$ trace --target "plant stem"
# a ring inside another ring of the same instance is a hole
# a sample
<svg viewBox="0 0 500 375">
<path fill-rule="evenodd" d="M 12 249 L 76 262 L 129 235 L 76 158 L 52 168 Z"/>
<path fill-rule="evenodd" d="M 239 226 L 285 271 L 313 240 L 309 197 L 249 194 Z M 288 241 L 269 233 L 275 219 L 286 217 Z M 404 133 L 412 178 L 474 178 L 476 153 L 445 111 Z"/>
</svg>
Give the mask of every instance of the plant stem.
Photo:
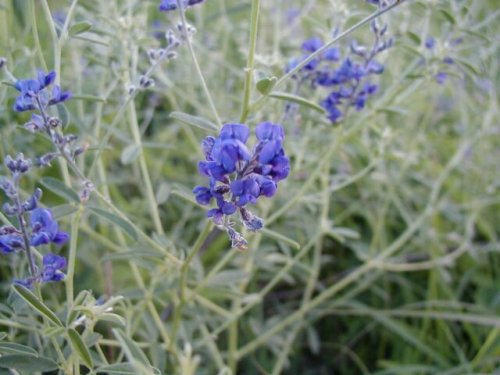
<svg viewBox="0 0 500 375">
<path fill-rule="evenodd" d="M 185 15 L 184 8 L 182 5 L 181 0 L 177 0 L 177 5 L 181 19 L 182 27 L 182 31 L 192 59 L 203 90 L 205 94 L 214 117 L 219 127 L 222 127 L 222 123 L 219 116 L 207 85 L 200 67 L 194 51 L 192 43 L 187 31 L 187 23 Z"/>
<path fill-rule="evenodd" d="M 65 281 L 68 310 L 69 311 L 72 309 L 74 300 L 74 274 L 75 268 L 77 247 L 78 239 L 79 225 L 81 217 L 83 210 L 83 206 L 80 206 L 78 210 L 73 217 L 71 223 L 71 227 L 70 246 L 68 260 L 67 272 Z"/>
<path fill-rule="evenodd" d="M 251 24 L 250 37 L 248 57 L 247 64 L 245 71 L 245 75 L 244 93 L 242 110 L 240 120 L 241 124 L 245 122 L 248 116 L 249 111 L 250 99 L 251 94 L 252 90 L 252 81 L 253 76 L 255 55 L 257 40 L 258 29 L 260 10 L 260 0 L 252 0 L 251 20 Z"/>
<path fill-rule="evenodd" d="M 179 328 L 182 315 L 182 311 L 187 301 L 186 296 L 186 281 L 187 273 L 189 269 L 189 265 L 196 254 L 201 248 L 207 237 L 210 232 L 212 225 L 210 221 L 207 221 L 204 228 L 200 233 L 195 243 L 188 254 L 181 267 L 179 285 L 179 292 L 180 300 L 178 305 L 175 309 L 173 326 L 172 331 L 172 340 L 170 344 L 171 351 L 174 347 L 177 334 Z"/>
</svg>

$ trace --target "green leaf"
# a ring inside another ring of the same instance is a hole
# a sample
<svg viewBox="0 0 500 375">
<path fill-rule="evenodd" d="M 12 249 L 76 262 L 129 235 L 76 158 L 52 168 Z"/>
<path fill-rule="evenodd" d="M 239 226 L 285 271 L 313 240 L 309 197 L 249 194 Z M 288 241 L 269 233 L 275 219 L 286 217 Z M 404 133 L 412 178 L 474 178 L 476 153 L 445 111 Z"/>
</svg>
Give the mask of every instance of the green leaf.
<svg viewBox="0 0 500 375">
<path fill-rule="evenodd" d="M 148 359 L 144 353 L 134 341 L 127 336 L 121 331 L 117 329 L 111 329 L 114 335 L 120 343 L 121 347 L 129 361 L 133 362 L 136 361 L 146 366 L 151 367 Z"/>
<path fill-rule="evenodd" d="M 141 149 L 140 145 L 134 144 L 130 144 L 122 151 L 120 159 L 122 163 L 122 164 L 126 165 L 131 163 L 137 159 L 141 153 Z"/>
<path fill-rule="evenodd" d="M 80 199 L 77 193 L 68 187 L 63 183 L 57 179 L 50 177 L 45 177 L 40 180 L 41 184 L 54 193 L 59 196 L 66 199 L 66 200 L 76 202 L 80 202 Z"/>
<path fill-rule="evenodd" d="M 73 36 L 84 33 L 92 28 L 92 23 L 91 23 L 88 21 L 83 21 L 72 25 L 69 30 L 69 35 L 72 36 Z"/>
<path fill-rule="evenodd" d="M 26 15 L 30 14 L 29 2 L 27 2 L 23 0 L 13 0 L 12 3 L 14 14 L 15 17 L 17 21 L 22 27 L 23 29 L 26 24 Z M 33 2 L 31 6 L 35 6 L 35 2 L 34 4 Z"/>
<path fill-rule="evenodd" d="M 66 216 L 68 216 L 78 211 L 78 207 L 72 204 L 65 204 L 57 206 L 56 206 L 52 208 L 52 212 L 54 217 L 54 219 L 58 220 Z"/>
<path fill-rule="evenodd" d="M 445 9 L 439 9 L 439 12 L 443 15 L 445 19 L 453 25 L 457 24 L 455 19 L 454 16 Z"/>
<path fill-rule="evenodd" d="M 281 100 L 289 101 L 315 110 L 322 114 L 326 113 L 325 109 L 320 106 L 317 104 L 302 97 L 295 95 L 287 93 L 281 92 L 273 92 L 269 94 L 270 97 Z"/>
<path fill-rule="evenodd" d="M 171 189 L 170 185 L 164 182 L 162 182 L 159 186 L 157 191 L 156 194 L 156 201 L 158 205 L 165 203 L 168 199 L 171 193 Z"/>
<path fill-rule="evenodd" d="M 17 354 L 13 355 L 8 355 L 0 357 L 0 367 L 4 368 L 13 369 L 22 372 L 27 372 L 29 373 L 36 372 L 38 373 L 46 371 L 51 371 L 55 370 L 59 368 L 58 364 L 50 358 L 33 356 L 34 355 L 26 355 Z"/>
<path fill-rule="evenodd" d="M 35 350 L 30 347 L 23 345 L 15 343 L 10 343 L 6 342 L 4 343 L 0 343 L 0 353 L 4 355 L 5 354 L 11 354 L 30 355 L 37 356 L 38 354 Z"/>
<path fill-rule="evenodd" d="M 96 370 L 97 373 L 113 374 L 124 375 L 136 375 L 136 371 L 134 366 L 132 364 L 126 363 L 118 363 L 120 364 L 116 364 L 104 366 L 101 367 Z"/>
<path fill-rule="evenodd" d="M 482 74 L 481 73 L 478 68 L 476 68 L 473 64 L 466 60 L 461 58 L 455 58 L 455 61 L 460 65 L 461 65 L 474 75 L 478 76 Z"/>
<path fill-rule="evenodd" d="M 264 227 L 260 231 L 265 235 L 275 239 L 276 240 L 281 241 L 290 245 L 297 249 L 300 249 L 301 245 L 297 242 L 277 232 L 271 230 Z"/>
<path fill-rule="evenodd" d="M 118 326 L 122 326 L 122 327 L 126 326 L 126 322 L 124 318 L 116 314 L 112 313 L 103 313 L 98 316 L 98 320 L 101 321 L 105 321 L 114 324 Z"/>
<path fill-rule="evenodd" d="M 88 209 L 97 215 L 101 217 L 107 221 L 118 226 L 133 239 L 137 241 L 138 237 L 137 233 L 133 226 L 128 222 L 112 213 L 100 208 L 96 207 L 89 206 Z"/>
<path fill-rule="evenodd" d="M 179 121 L 185 124 L 197 127 L 205 130 L 212 131 L 217 131 L 219 130 L 218 126 L 206 119 L 196 116 L 191 115 L 181 112 L 171 112 L 169 116 L 170 117 Z"/>
<path fill-rule="evenodd" d="M 43 331 L 43 333 L 46 338 L 50 338 L 62 335 L 65 333 L 65 329 L 63 327 L 55 326 L 57 327 L 51 326 L 46 328 Z"/>
<path fill-rule="evenodd" d="M 53 311 L 49 308 L 33 294 L 30 290 L 23 286 L 16 283 L 13 287 L 14 291 L 32 307 L 42 315 L 52 322 L 58 326 L 63 327 L 63 324 Z"/>
<path fill-rule="evenodd" d="M 7 333 L 3 332 L 0 332 L 0 341 L 1 341 L 7 337 L 8 336 Z"/>
<path fill-rule="evenodd" d="M 105 103 L 107 99 L 93 95 L 83 94 L 75 94 L 70 98 L 73 100 L 74 100 L 93 101 Z"/>
<path fill-rule="evenodd" d="M 420 45 L 421 43 L 421 39 L 419 35 L 410 31 L 407 31 L 407 34 L 410 39 L 417 45 Z"/>
<path fill-rule="evenodd" d="M 74 328 L 69 328 L 67 334 L 68 332 L 68 337 L 73 351 L 77 353 L 80 358 L 85 366 L 90 369 L 94 368 L 93 367 L 93 363 L 90 352 L 80 335 Z"/>
<path fill-rule="evenodd" d="M 225 270 L 227 271 L 222 271 L 213 276 L 210 280 L 209 285 L 213 286 L 222 285 L 220 286 L 231 285 L 235 285 L 238 283 L 248 279 L 249 274 L 240 270 Z"/>
<path fill-rule="evenodd" d="M 268 94 L 272 89 L 277 81 L 277 77 L 273 76 L 267 76 L 261 72 L 257 72 L 257 80 L 256 87 L 259 92 L 264 95 Z"/>
</svg>

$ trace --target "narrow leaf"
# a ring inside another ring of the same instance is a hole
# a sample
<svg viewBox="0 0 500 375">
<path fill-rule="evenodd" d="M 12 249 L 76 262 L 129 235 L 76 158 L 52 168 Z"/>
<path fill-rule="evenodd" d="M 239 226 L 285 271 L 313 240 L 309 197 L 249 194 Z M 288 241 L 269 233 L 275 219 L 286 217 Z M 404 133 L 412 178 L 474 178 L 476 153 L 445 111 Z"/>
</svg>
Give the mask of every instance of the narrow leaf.
<svg viewBox="0 0 500 375">
<path fill-rule="evenodd" d="M 30 355 L 24 355 L 17 354 L 13 355 L 8 355 L 0 357 L 0 367 L 3 368 L 13 369 L 22 372 L 26 372 L 30 373 L 37 372 L 37 373 L 56 370 L 59 366 L 52 359 L 44 357 L 38 357 Z"/>
<path fill-rule="evenodd" d="M 90 206 L 87 208 L 97 215 L 101 217 L 107 221 L 118 226 L 133 239 L 137 241 L 138 237 L 137 233 L 133 226 L 123 219 L 117 216 L 116 215 L 105 210 L 97 207 L 92 207 Z"/>
<path fill-rule="evenodd" d="M 309 100 L 299 96 L 287 93 L 281 92 L 273 92 L 269 94 L 270 97 L 281 100 L 289 101 L 315 110 L 322 114 L 326 113 L 324 108 L 323 108 L 317 104 Z"/>
<path fill-rule="evenodd" d="M 136 160 L 139 156 L 141 152 L 141 147 L 138 145 L 134 144 L 130 144 L 123 150 L 120 159 L 122 163 L 122 164 L 126 165 L 131 163 Z"/>
<path fill-rule="evenodd" d="M 288 244 L 292 246 L 297 249 L 300 249 L 301 245 L 297 242 L 293 240 L 292 240 L 285 236 L 275 231 L 273 231 L 264 227 L 260 231 L 265 235 Z"/>
<path fill-rule="evenodd" d="M 23 299 L 33 308 L 39 312 L 39 313 L 58 326 L 63 327 L 63 324 L 53 311 L 49 308 L 33 294 L 30 290 L 23 286 L 16 283 L 13 287 L 14 291 Z"/>
<path fill-rule="evenodd" d="M 4 343 L 0 343 L 0 353 L 3 354 L 11 354 L 30 355 L 37 356 L 38 354 L 35 350 L 30 347 L 23 345 L 15 343 L 10 343 L 6 342 Z"/>
<path fill-rule="evenodd" d="M 197 127 L 205 130 L 212 131 L 218 131 L 218 126 L 207 120 L 203 118 L 196 116 L 191 115 L 181 112 L 171 112 L 169 117 L 177 120 L 185 124 Z"/>
<path fill-rule="evenodd" d="M 67 334 L 68 332 L 68 337 L 72 348 L 78 355 L 84 364 L 87 368 L 92 369 L 93 367 L 93 363 L 90 352 L 80 335 L 74 328 L 69 328 Z"/>
<path fill-rule="evenodd" d="M 55 178 L 49 177 L 43 177 L 40 181 L 45 187 L 57 195 L 69 201 L 80 202 L 80 199 L 77 193 L 68 187 L 63 183 Z"/>
<path fill-rule="evenodd" d="M 111 365 L 103 366 L 96 370 L 97 374 L 108 374 L 129 375 L 136 375 L 136 371 L 133 365 L 128 363 L 118 363 L 120 364 L 115 364 Z"/>
<path fill-rule="evenodd" d="M 73 36 L 84 33 L 92 28 L 92 23 L 91 23 L 87 21 L 82 21 L 71 26 L 71 28 L 69 30 L 69 35 L 72 36 Z"/>
<path fill-rule="evenodd" d="M 121 347 L 129 361 L 133 362 L 136 361 L 146 366 L 151 367 L 149 361 L 144 353 L 136 343 L 121 331 L 117 329 L 111 329 L 114 335 L 120 343 Z"/>
<path fill-rule="evenodd" d="M 75 94 L 73 95 L 72 96 L 72 100 L 95 101 L 98 102 L 106 103 L 106 99 L 105 98 L 87 94 Z"/>
</svg>

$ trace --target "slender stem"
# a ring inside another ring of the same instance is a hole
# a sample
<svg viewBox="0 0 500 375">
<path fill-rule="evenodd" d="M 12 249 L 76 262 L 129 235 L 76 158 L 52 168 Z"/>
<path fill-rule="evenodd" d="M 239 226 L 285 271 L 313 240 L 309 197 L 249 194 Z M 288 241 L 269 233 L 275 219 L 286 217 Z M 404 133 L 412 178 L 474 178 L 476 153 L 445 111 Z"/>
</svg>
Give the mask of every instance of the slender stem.
<svg viewBox="0 0 500 375">
<path fill-rule="evenodd" d="M 258 26 L 259 22 L 260 6 L 260 0 L 252 0 L 251 23 L 250 38 L 248 58 L 247 62 L 247 66 L 245 70 L 246 78 L 245 76 L 244 94 L 242 111 L 240 119 L 242 123 L 246 121 L 249 111 L 250 99 L 252 88 L 252 82 L 254 67 L 256 46 L 257 42 Z"/>
<path fill-rule="evenodd" d="M 40 113 L 43 119 L 46 132 L 52 140 L 50 131 L 49 119 L 45 111 L 45 109 L 40 100 L 39 96 L 36 96 L 36 102 Z M 67 186 L 71 187 L 71 181 L 68 169 L 68 166 L 65 159 L 59 159 L 59 163 L 64 182 Z M 65 154 L 64 150 L 58 146 L 57 146 L 60 153 L 64 156 Z"/>
<path fill-rule="evenodd" d="M 222 127 L 222 123 L 219 116 L 211 95 L 205 80 L 197 59 L 194 51 L 192 43 L 187 31 L 187 23 L 183 6 L 181 0 L 177 0 L 177 5 L 181 19 L 182 27 L 182 31 L 188 47 L 196 72 L 198 76 L 204 92 L 208 101 L 214 117 L 219 127 Z"/>
<path fill-rule="evenodd" d="M 209 234 L 212 226 L 211 222 L 207 221 L 204 228 L 200 233 L 196 241 L 188 254 L 181 267 L 180 276 L 179 286 L 179 290 L 180 300 L 178 305 L 175 310 L 174 321 L 172 331 L 172 340 L 170 344 L 172 350 L 175 343 L 175 341 L 180 324 L 181 319 L 182 315 L 182 311 L 187 301 L 186 296 L 186 283 L 187 273 L 189 269 L 189 265 L 194 257 L 201 248 Z"/>
<path fill-rule="evenodd" d="M 24 213 L 20 199 L 19 194 L 19 176 L 18 172 L 13 177 L 15 188 L 16 193 L 14 202 L 16 207 L 17 212 L 17 217 L 22 235 L 29 266 L 31 276 L 35 278 L 36 272 L 36 268 L 34 263 L 33 256 L 31 249 L 30 240 L 26 228 L 25 222 Z"/>
<path fill-rule="evenodd" d="M 68 310 L 71 310 L 74 300 L 74 274 L 75 268 L 78 237 L 79 226 L 81 215 L 83 211 L 83 206 L 80 206 L 78 210 L 72 219 L 71 224 L 70 246 L 68 260 L 67 273 L 65 281 L 66 288 L 67 302 Z"/>
<path fill-rule="evenodd" d="M 38 30 L 36 12 L 36 3 L 32 2 L 30 7 L 31 9 L 31 14 L 32 32 L 33 38 L 38 56 L 40 61 L 40 63 L 44 69 L 45 70 L 47 70 L 47 64 L 44 57 L 40 41 L 38 34 Z"/>
<path fill-rule="evenodd" d="M 140 151 L 138 158 L 139 166 L 142 177 L 144 183 L 145 197 L 148 204 L 151 217 L 153 221 L 156 232 L 160 235 L 164 235 L 164 232 L 158 207 L 155 196 L 151 179 L 143 149 L 142 141 L 139 126 L 135 104 L 133 100 L 129 102 L 128 111 L 128 120 L 130 131 L 132 134 L 133 141 Z M 126 83 L 131 80 L 129 69 L 129 64 L 125 62 L 124 79 Z M 131 61 L 130 51 L 125 42 L 123 49 L 124 49 L 125 61 Z"/>
<path fill-rule="evenodd" d="M 55 25 L 53 21 L 52 16 L 47 0 L 41 0 L 40 3 L 47 23 L 49 27 L 50 34 L 52 39 L 54 59 L 54 69 L 57 74 L 55 84 L 59 84 L 60 77 L 59 76 L 61 61 L 60 50 L 59 45 L 59 41 L 56 30 Z"/>
</svg>

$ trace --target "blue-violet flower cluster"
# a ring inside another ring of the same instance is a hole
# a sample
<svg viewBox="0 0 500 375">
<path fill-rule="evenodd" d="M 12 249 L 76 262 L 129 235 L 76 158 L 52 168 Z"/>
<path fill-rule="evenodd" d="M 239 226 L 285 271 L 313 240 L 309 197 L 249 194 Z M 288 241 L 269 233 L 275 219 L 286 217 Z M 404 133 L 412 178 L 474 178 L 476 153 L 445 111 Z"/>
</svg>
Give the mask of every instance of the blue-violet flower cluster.
<svg viewBox="0 0 500 375">
<path fill-rule="evenodd" d="M 217 138 L 210 136 L 205 138 L 202 143 L 205 160 L 199 162 L 199 173 L 209 178 L 209 186 L 198 186 L 193 189 L 197 202 L 203 205 L 208 205 L 213 199 L 218 207 L 209 210 L 207 214 L 218 226 L 226 230 L 232 241 L 232 247 L 246 248 L 246 240 L 232 228 L 229 217 L 238 211 L 244 226 L 253 232 L 264 227 L 261 219 L 254 215 L 246 208 L 247 204 L 255 204 L 261 196 L 272 197 L 277 189 L 277 183 L 288 176 L 290 168 L 289 161 L 283 149 L 284 129 L 279 125 L 268 122 L 263 122 L 256 127 L 255 134 L 258 141 L 251 153 L 246 145 L 251 131 L 246 125 L 235 123 L 225 124 Z"/>
<path fill-rule="evenodd" d="M 177 0 L 162 0 L 159 7 L 160 11 L 172 11 L 176 9 L 177 9 Z M 184 8 L 195 5 L 196 4 L 201 3 L 205 0 L 180 0 L 181 6 Z"/>
<path fill-rule="evenodd" d="M 56 72 L 50 72 L 46 74 L 41 70 L 39 70 L 36 79 L 23 79 L 19 80 L 15 83 L 15 87 L 20 93 L 15 102 L 14 110 L 20 112 L 42 108 L 64 102 L 71 97 L 71 93 L 60 90 L 62 89 L 57 85 L 53 85 L 52 90 L 48 90 L 48 88 L 55 80 L 56 76 Z"/>
<path fill-rule="evenodd" d="M 377 21 L 373 21 L 371 26 L 374 36 L 374 42 L 370 48 L 360 45 L 355 41 L 351 44 L 349 53 L 342 59 L 339 48 L 331 48 L 326 50 L 316 58 L 305 64 L 294 77 L 298 83 L 299 88 L 306 82 L 314 89 L 320 86 L 332 91 L 322 100 L 321 104 L 327 112 L 328 117 L 333 124 L 343 119 L 351 106 L 359 111 L 364 108 L 369 97 L 376 93 L 378 89 L 378 85 L 372 82 L 371 76 L 383 74 L 384 66 L 374 59 L 378 54 L 392 46 L 392 39 L 386 37 L 387 26 L 380 27 Z M 324 46 L 324 42 L 319 38 L 315 37 L 305 41 L 302 45 L 303 54 L 300 58 L 291 60 L 287 68 L 288 72 L 311 54 L 317 51 Z"/>
<path fill-rule="evenodd" d="M 455 63 L 454 59 L 448 55 L 441 58 L 436 57 L 443 51 L 435 51 L 437 46 L 436 40 L 432 36 L 428 36 L 425 40 L 424 45 L 431 55 L 431 61 L 435 63 L 433 77 L 437 83 L 441 85 L 445 83 L 448 77 L 448 72 L 451 66 L 453 66 Z M 463 38 L 457 38 L 443 44 L 453 47 L 461 43 Z M 446 48 L 441 48 L 439 49 L 443 50 Z"/>
<path fill-rule="evenodd" d="M 62 271 L 66 266 L 65 258 L 52 254 L 48 254 L 43 257 L 43 263 L 41 271 L 37 270 L 31 249 L 52 243 L 59 245 L 66 243 L 69 237 L 67 233 L 60 231 L 58 224 L 54 219 L 51 210 L 39 207 L 38 203 L 43 192 L 38 187 L 33 194 L 26 199 L 21 199 L 19 184 L 21 176 L 29 172 L 33 164 L 30 159 L 25 159 L 22 153 L 15 158 L 7 156 L 5 160 L 5 165 L 12 174 L 12 178 L 0 177 L 0 188 L 5 194 L 9 201 L 3 205 L 2 210 L 7 216 L 14 217 L 17 221 L 18 226 L 6 225 L 0 227 L 0 253 L 7 254 L 17 251 L 24 251 L 27 257 L 31 275 L 25 279 L 15 281 L 29 287 L 35 282 L 45 282 L 62 280 L 64 276 Z"/>
</svg>

